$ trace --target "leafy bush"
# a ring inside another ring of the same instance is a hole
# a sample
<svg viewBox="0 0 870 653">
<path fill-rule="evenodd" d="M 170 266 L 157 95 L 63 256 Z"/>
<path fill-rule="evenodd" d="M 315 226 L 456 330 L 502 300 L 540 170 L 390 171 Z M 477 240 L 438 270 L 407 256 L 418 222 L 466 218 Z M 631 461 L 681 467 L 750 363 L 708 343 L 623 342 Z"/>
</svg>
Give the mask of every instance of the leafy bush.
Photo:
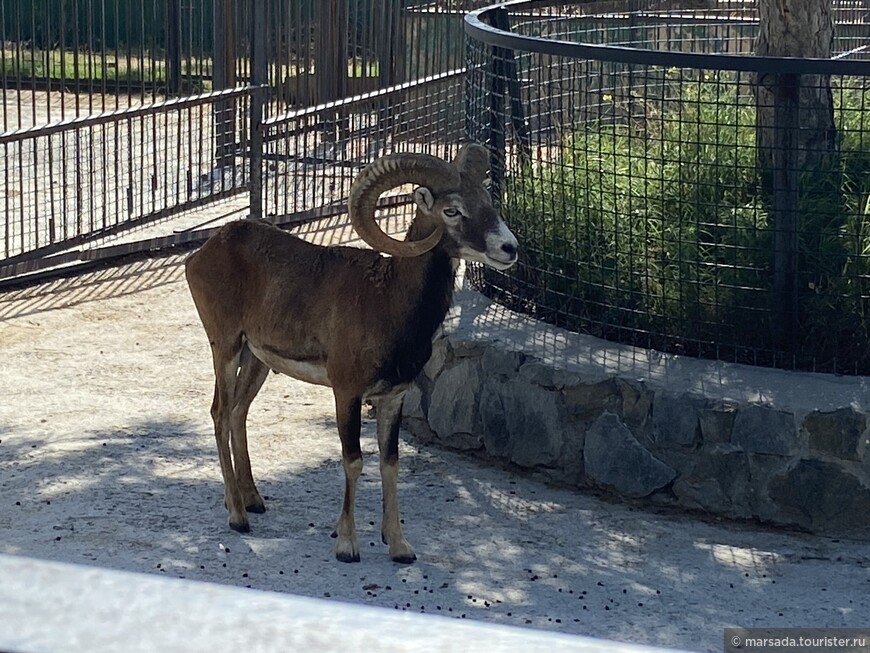
<svg viewBox="0 0 870 653">
<path fill-rule="evenodd" d="M 605 96 L 599 119 L 541 146 L 536 163 L 528 162 L 512 175 L 505 190 L 504 213 L 519 237 L 525 255 L 510 277 L 487 272 L 487 281 L 508 303 L 556 324 L 612 339 L 673 351 L 760 363 L 870 372 L 868 337 L 870 330 L 870 221 L 867 214 L 870 183 L 870 112 L 864 110 L 870 94 L 847 90 L 836 93 L 836 122 L 840 133 L 839 154 L 831 157 L 824 168 L 802 176 L 800 184 L 800 291 L 799 341 L 790 353 L 777 332 L 773 278 L 772 196 L 765 191 L 756 167 L 755 108 L 750 88 L 724 73 L 691 76 L 685 71 L 662 71 L 661 98 Z"/>
</svg>

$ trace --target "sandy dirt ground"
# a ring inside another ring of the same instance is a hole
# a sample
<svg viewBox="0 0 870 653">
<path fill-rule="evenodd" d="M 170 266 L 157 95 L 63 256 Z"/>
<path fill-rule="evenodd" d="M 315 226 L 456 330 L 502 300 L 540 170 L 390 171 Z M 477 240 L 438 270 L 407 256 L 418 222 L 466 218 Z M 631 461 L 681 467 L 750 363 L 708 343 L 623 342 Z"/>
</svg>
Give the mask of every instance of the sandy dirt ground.
<svg viewBox="0 0 870 653">
<path fill-rule="evenodd" d="M 228 530 L 209 411 L 212 389 L 210 354 L 176 257 L 136 263 L 0 296 L 0 552 L 269 590 L 363 604 L 702 651 L 721 650 L 724 626 L 866 627 L 870 621 L 870 543 L 845 541 L 635 509 L 562 489 L 462 456 L 402 439 L 400 493 L 407 534 L 420 560 L 410 567 L 392 564 L 379 540 L 380 494 L 373 420 L 365 420 L 363 448 L 368 463 L 358 493 L 357 516 L 363 561 L 352 566 L 334 561 L 330 534 L 340 509 L 343 480 L 330 391 L 273 374 L 251 409 L 249 432 L 254 472 L 269 510 L 252 518 L 252 533 L 243 535 Z"/>
</svg>

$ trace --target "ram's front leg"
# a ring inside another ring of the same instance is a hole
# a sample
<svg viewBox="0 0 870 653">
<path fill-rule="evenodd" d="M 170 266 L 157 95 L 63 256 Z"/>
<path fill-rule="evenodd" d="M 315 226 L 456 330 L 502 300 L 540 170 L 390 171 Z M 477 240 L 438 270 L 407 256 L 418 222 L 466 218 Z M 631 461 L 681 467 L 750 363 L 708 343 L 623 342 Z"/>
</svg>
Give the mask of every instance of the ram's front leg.
<svg viewBox="0 0 870 653">
<path fill-rule="evenodd" d="M 334 534 L 338 538 L 334 549 L 336 559 L 342 562 L 356 562 L 360 560 L 359 546 L 356 534 L 354 515 L 354 506 L 357 482 L 363 467 L 363 463 L 360 445 L 361 411 L 361 398 L 357 396 L 346 397 L 335 389 L 336 413 L 338 428 L 342 446 L 342 459 L 345 476 L 345 489 L 342 509 Z"/>
<path fill-rule="evenodd" d="M 404 392 L 380 400 L 377 406 L 377 427 L 383 497 L 382 541 L 389 546 L 389 556 L 395 562 L 407 564 L 414 562 L 416 558 L 414 550 L 404 537 L 399 511 L 397 490 L 398 470 L 398 445 L 401 411 Z"/>
</svg>

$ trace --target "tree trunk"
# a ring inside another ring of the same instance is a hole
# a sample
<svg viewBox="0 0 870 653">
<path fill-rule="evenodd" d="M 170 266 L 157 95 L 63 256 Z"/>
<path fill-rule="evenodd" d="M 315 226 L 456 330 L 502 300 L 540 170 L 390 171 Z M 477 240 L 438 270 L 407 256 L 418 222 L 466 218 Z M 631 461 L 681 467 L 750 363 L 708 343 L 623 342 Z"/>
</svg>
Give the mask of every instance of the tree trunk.
<svg viewBox="0 0 870 653">
<path fill-rule="evenodd" d="M 833 31 L 832 0 L 757 0 L 760 23 L 756 46 L 756 55 L 763 56 L 830 58 L 832 53 Z M 791 162 L 800 170 L 812 169 L 834 150 L 836 144 L 830 76 L 802 75 L 799 79 L 799 95 L 797 99 L 798 122 L 794 145 L 797 149 L 797 160 Z M 776 135 L 774 116 L 777 104 L 786 98 L 788 82 L 778 75 L 759 74 L 756 90 L 759 162 L 763 170 L 769 170 L 772 164 Z"/>
<path fill-rule="evenodd" d="M 829 194 L 836 186 L 826 182 L 836 148 L 833 102 L 829 75 L 802 75 L 798 71 L 784 74 L 759 74 L 756 80 L 758 166 L 765 193 L 771 201 L 772 251 L 775 349 L 796 352 L 800 341 L 801 296 L 808 273 L 812 274 L 801 255 L 802 251 L 815 249 L 811 241 L 818 238 L 819 231 L 809 226 L 808 220 L 814 217 L 802 210 L 808 199 L 821 192 Z M 761 56 L 831 58 L 833 37 L 832 0 L 758 0 L 760 25 L 755 52 Z"/>
</svg>

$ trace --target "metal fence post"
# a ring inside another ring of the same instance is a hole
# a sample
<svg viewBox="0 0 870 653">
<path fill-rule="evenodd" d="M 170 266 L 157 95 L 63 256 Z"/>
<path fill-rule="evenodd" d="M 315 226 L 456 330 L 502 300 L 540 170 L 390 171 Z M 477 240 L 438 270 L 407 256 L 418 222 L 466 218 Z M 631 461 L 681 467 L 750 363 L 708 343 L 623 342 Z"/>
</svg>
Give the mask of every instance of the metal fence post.
<svg viewBox="0 0 870 653">
<path fill-rule="evenodd" d="M 180 0 L 166 0 L 166 21 L 167 39 L 166 52 L 168 76 L 167 85 L 167 90 L 170 95 L 176 95 L 180 93 L 181 89 L 182 60 L 181 45 L 181 9 Z"/>
<path fill-rule="evenodd" d="M 509 95 L 511 123 L 523 161 L 529 161 L 531 153 L 531 139 L 523 105 L 514 51 L 493 45 L 491 53 L 490 75 L 491 79 L 490 96 L 490 124 L 489 145 L 491 156 L 491 180 L 494 197 L 500 198 L 505 162 L 507 121 L 505 114 L 505 92 Z M 503 8 L 492 11 L 490 23 L 495 29 L 510 32 L 510 23 L 507 10 Z"/>
<path fill-rule="evenodd" d="M 265 103 L 265 90 L 268 79 L 268 67 L 266 53 L 267 32 L 266 5 L 265 1 L 254 1 L 251 6 L 251 32 L 250 36 L 251 52 L 251 83 L 254 88 L 250 105 L 250 144 L 249 166 L 250 218 L 263 218 L 263 149 L 264 145 L 263 114 Z"/>
<path fill-rule="evenodd" d="M 347 33 L 349 22 L 349 8 L 346 0 L 322 0 L 316 4 L 316 11 L 319 27 L 314 43 L 316 103 L 331 102 L 347 96 L 348 76 L 347 63 L 349 59 Z M 339 110 L 333 116 L 323 122 L 323 143 L 333 145 L 340 139 L 339 133 L 343 122 Z M 324 149 L 324 154 L 329 150 Z"/>
<path fill-rule="evenodd" d="M 500 58 L 499 48 L 493 46 L 491 49 L 489 69 L 489 113 L 487 143 L 490 153 L 490 171 L 491 193 L 494 198 L 500 200 L 504 173 L 504 165 L 506 140 L 505 135 L 506 131 L 504 109 L 504 87 L 503 68 Z"/>
<path fill-rule="evenodd" d="M 233 88 L 235 84 L 235 68 L 233 28 L 233 5 L 231 0 L 214 0 L 213 8 L 214 48 L 213 91 Z M 214 104 L 215 138 L 215 167 L 222 171 L 226 168 L 235 168 L 235 112 L 232 100 L 218 100 Z"/>
<path fill-rule="evenodd" d="M 776 337 L 784 351 L 794 352 L 797 336 L 799 313 L 798 302 L 800 195 L 797 165 L 799 156 L 796 131 L 799 127 L 800 74 L 788 73 L 777 76 L 774 89 L 774 131 L 773 166 L 774 294 L 776 305 Z"/>
</svg>

